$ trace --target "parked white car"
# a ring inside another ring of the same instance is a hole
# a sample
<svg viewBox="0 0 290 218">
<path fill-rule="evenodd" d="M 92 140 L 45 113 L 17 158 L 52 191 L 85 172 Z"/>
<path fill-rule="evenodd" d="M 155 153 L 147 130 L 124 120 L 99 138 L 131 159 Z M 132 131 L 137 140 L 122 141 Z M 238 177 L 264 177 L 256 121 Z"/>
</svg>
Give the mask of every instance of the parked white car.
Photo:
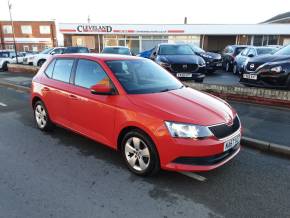
<svg viewBox="0 0 290 218">
<path fill-rule="evenodd" d="M 0 69 L 6 71 L 8 68 L 8 64 L 15 63 L 17 62 L 16 59 L 16 53 L 13 51 L 5 50 L 1 50 L 0 53 Z M 17 52 L 18 63 L 23 63 L 24 53 L 18 53 Z"/>
<path fill-rule="evenodd" d="M 33 66 L 38 66 L 38 67 L 42 66 L 42 65 L 51 55 L 58 54 L 62 54 L 64 52 L 65 48 L 63 47 L 56 47 L 52 48 L 48 48 L 44 50 L 38 54 L 34 55 L 29 55 L 24 58 L 24 64 L 33 64 Z"/>
</svg>

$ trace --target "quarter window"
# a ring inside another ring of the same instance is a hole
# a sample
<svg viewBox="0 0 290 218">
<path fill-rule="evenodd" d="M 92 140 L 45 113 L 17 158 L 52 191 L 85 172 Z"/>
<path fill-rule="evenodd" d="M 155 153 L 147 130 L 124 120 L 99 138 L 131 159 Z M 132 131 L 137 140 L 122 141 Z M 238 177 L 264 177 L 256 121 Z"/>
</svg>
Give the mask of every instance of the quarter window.
<svg viewBox="0 0 290 218">
<path fill-rule="evenodd" d="M 106 73 L 105 72 L 97 62 L 92 61 L 80 59 L 77 66 L 75 77 L 75 85 L 80 86 L 86 88 L 90 88 L 94 85 L 99 84 L 104 84 L 109 83 L 109 79 Z"/>
<path fill-rule="evenodd" d="M 68 83 L 69 83 L 70 77 L 70 76 L 72 69 L 74 61 L 73 59 L 57 59 L 55 63 L 55 64 L 52 77 L 53 79 L 61 81 Z"/>
<path fill-rule="evenodd" d="M 48 66 L 45 71 L 45 73 L 50 79 L 52 76 L 52 75 L 55 63 L 55 60 L 53 60 Z"/>
</svg>

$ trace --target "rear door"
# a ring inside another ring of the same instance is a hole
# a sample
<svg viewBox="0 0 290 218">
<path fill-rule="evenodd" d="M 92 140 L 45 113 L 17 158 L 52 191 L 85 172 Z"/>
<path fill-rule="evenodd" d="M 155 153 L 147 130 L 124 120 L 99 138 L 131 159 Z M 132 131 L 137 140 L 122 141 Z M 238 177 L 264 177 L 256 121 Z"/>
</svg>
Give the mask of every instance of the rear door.
<svg viewBox="0 0 290 218">
<path fill-rule="evenodd" d="M 49 79 L 46 79 L 43 85 L 42 90 L 44 101 L 48 110 L 52 120 L 57 123 L 64 126 L 69 127 L 70 123 L 68 116 L 69 107 L 68 107 L 70 95 L 70 91 L 72 87 L 70 83 L 71 78 L 71 74 L 74 64 L 75 59 L 67 58 L 57 58 L 52 61 L 49 65 L 45 71 L 46 74 Z"/>
<path fill-rule="evenodd" d="M 115 115 L 116 110 L 115 103 L 118 98 L 118 95 L 102 95 L 92 94 L 90 88 L 94 85 L 104 83 L 110 83 L 112 84 L 108 76 L 99 63 L 91 60 L 79 59 L 74 74 L 74 87 L 71 92 L 71 96 L 69 102 L 69 119 L 70 119 L 72 128 L 77 131 L 104 144 L 113 146 L 112 139 L 113 139 Z"/>
</svg>

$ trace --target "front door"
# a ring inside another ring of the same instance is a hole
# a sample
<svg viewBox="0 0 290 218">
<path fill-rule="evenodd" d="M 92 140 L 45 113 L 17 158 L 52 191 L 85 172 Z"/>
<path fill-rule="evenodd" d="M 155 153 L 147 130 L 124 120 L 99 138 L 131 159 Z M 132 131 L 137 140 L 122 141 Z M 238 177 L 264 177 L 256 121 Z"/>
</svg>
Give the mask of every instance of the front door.
<svg viewBox="0 0 290 218">
<path fill-rule="evenodd" d="M 110 79 L 102 68 L 97 62 L 83 59 L 79 59 L 76 69 L 75 74 L 74 87 L 71 92 L 71 96 L 69 106 L 70 110 L 69 115 L 71 122 L 72 128 L 81 133 L 95 140 L 110 146 L 114 146 L 113 143 L 113 138 L 115 114 L 116 110 L 114 104 L 118 97 L 118 95 L 100 95 L 92 94 L 90 88 L 94 85 L 102 83 L 106 83 L 110 82 Z"/>
</svg>

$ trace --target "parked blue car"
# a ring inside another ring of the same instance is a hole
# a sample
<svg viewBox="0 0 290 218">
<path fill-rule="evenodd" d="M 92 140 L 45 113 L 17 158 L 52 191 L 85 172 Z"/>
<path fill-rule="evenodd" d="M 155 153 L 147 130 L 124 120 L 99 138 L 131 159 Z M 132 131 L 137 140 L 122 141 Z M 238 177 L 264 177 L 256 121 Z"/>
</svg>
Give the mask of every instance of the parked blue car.
<svg viewBox="0 0 290 218">
<path fill-rule="evenodd" d="M 150 59 L 150 57 L 154 49 L 153 47 L 152 49 L 144 51 L 138 54 L 137 56 Z"/>
</svg>

